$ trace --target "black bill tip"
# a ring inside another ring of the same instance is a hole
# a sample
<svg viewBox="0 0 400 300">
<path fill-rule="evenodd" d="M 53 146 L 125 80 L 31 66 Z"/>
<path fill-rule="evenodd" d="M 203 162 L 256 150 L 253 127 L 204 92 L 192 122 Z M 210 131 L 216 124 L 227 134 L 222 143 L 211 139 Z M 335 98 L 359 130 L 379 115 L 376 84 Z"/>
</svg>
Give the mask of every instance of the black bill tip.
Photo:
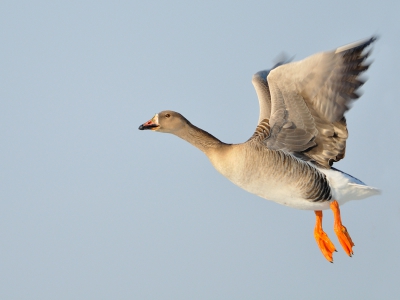
<svg viewBox="0 0 400 300">
<path fill-rule="evenodd" d="M 146 123 L 141 125 L 140 125 L 138 129 L 141 130 L 148 130 L 159 127 L 159 125 L 153 124 L 146 125 Z"/>
</svg>

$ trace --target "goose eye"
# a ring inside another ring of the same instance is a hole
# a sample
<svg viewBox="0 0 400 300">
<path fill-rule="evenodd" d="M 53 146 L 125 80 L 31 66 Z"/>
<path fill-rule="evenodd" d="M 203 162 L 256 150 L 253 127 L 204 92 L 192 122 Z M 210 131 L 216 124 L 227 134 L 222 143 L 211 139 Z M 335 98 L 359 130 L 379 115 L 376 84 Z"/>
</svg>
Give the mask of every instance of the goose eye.
<svg viewBox="0 0 400 300">
<path fill-rule="evenodd" d="M 170 114 L 166 114 L 165 117 L 168 118 L 170 117 Z"/>
</svg>

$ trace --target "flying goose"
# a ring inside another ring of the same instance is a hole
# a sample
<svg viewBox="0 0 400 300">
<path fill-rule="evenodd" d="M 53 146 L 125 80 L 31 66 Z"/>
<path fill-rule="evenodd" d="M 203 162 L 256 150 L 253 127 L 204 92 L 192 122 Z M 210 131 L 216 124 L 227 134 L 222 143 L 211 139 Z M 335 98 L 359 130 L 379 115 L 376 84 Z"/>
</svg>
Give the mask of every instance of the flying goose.
<svg viewBox="0 0 400 300">
<path fill-rule="evenodd" d="M 317 53 L 301 61 L 277 63 L 271 70 L 261 71 L 254 75 L 252 81 L 258 97 L 260 109 L 258 124 L 254 133 L 248 141 L 240 144 L 226 144 L 207 132 L 195 126 L 179 113 L 169 110 L 158 113 L 150 120 L 139 126 L 140 131 L 147 129 L 159 132 L 171 133 L 185 140 L 205 153 L 215 168 L 232 182 L 247 191 L 269 200 L 294 208 L 315 211 L 316 219 L 314 234 L 317 244 L 324 256 L 329 262 L 333 262 L 332 253 L 337 250 L 322 228 L 322 210 L 331 209 L 334 215 L 334 230 L 346 254 L 352 257 L 354 244 L 346 228 L 342 223 L 339 206 L 351 200 L 361 199 L 381 193 L 378 189 L 366 185 L 358 179 L 332 167 L 332 164 L 344 158 L 348 133 L 344 113 L 349 110 L 352 101 L 358 98 L 357 90 L 364 83 L 358 76 L 370 67 L 365 61 L 371 52 L 364 52 L 377 38 L 372 36 L 370 39 L 344 46 L 332 51 Z"/>
</svg>

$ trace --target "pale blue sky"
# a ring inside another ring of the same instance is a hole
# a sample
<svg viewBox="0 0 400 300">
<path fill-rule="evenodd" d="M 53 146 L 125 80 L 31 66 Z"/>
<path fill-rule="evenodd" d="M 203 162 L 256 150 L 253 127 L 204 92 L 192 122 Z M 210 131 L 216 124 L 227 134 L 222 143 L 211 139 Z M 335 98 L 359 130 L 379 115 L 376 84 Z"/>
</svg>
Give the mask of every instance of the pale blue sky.
<svg viewBox="0 0 400 300">
<path fill-rule="evenodd" d="M 400 292 L 400 199 L 397 191 L 400 111 L 399 54 L 400 42 L 399 1 L 241 1 L 67 1 L 4 1 L 0 2 L 0 177 L 0 299 L 351 299 L 395 299 Z M 327 263 L 313 239 L 314 213 L 287 208 L 245 192 L 217 173 L 202 153 L 183 141 L 171 135 L 138 131 L 137 127 L 163 109 L 177 110 L 194 123 L 227 143 L 243 142 L 251 136 L 258 120 L 258 101 L 250 80 L 255 72 L 271 67 L 275 58 L 283 51 L 298 59 L 373 35 L 381 35 L 372 55 L 374 63 L 368 72 L 369 82 L 363 87 L 364 95 L 347 115 L 350 134 L 346 158 L 335 166 L 382 190 L 384 195 L 346 204 L 342 209 L 342 217 L 355 243 L 353 258 L 347 258 L 333 233 L 332 213 L 326 213 L 324 228 L 338 248 L 333 264 Z"/>
</svg>

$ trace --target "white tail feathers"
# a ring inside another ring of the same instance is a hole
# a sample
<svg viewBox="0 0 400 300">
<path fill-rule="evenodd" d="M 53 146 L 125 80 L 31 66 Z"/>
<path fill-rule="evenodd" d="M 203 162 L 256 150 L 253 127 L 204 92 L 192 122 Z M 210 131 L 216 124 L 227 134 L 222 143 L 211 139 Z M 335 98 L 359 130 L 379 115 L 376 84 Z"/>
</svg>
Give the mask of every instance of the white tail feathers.
<svg viewBox="0 0 400 300">
<path fill-rule="evenodd" d="M 374 187 L 368 186 L 358 179 L 348 174 L 336 169 L 332 168 L 333 169 L 318 169 L 326 175 L 330 185 L 332 191 L 332 195 L 333 199 L 338 201 L 340 205 L 352 200 L 358 200 L 377 195 L 381 194 L 381 190 Z"/>
<path fill-rule="evenodd" d="M 356 199 L 362 199 L 373 196 L 382 194 L 382 191 L 379 189 L 375 188 L 371 186 L 358 184 L 354 183 L 349 183 L 349 186 L 353 186 L 358 192 L 359 198 Z"/>
<path fill-rule="evenodd" d="M 381 190 L 374 187 L 352 183 L 349 183 L 348 185 L 352 195 L 354 198 L 352 199 L 356 200 L 363 199 L 372 196 L 381 194 Z"/>
</svg>

